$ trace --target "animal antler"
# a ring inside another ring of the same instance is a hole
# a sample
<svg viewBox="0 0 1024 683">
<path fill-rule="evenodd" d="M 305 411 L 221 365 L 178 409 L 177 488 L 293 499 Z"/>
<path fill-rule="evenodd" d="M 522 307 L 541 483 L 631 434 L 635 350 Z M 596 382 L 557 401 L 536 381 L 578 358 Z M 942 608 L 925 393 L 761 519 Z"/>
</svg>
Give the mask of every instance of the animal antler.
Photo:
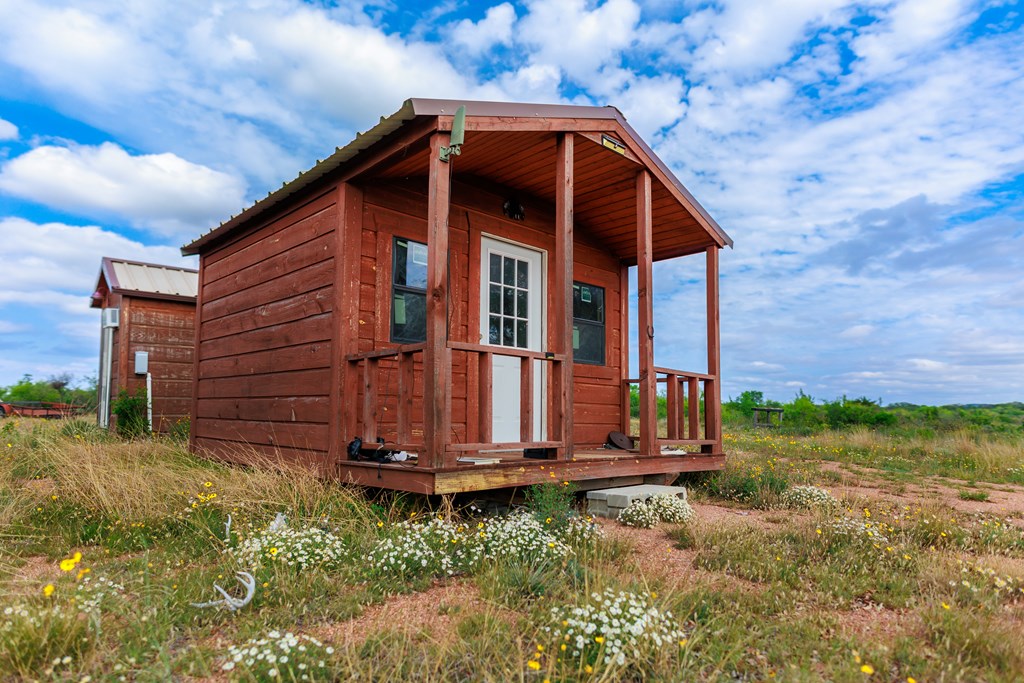
<svg viewBox="0 0 1024 683">
<path fill-rule="evenodd" d="M 239 571 L 236 574 L 238 580 L 244 587 L 246 591 L 245 596 L 241 598 L 237 598 L 232 596 L 215 583 L 214 587 L 223 597 L 222 599 L 201 603 L 192 603 L 192 607 L 203 608 L 223 605 L 232 611 L 236 611 L 249 604 L 253 599 L 255 592 L 255 579 L 249 572 Z"/>
</svg>

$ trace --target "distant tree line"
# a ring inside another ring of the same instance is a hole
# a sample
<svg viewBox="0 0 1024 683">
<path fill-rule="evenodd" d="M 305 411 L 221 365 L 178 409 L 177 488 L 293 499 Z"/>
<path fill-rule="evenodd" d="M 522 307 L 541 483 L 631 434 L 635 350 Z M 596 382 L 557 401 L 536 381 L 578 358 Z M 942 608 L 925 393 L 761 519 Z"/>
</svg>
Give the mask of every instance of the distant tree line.
<svg viewBox="0 0 1024 683">
<path fill-rule="evenodd" d="M 782 429 L 798 433 L 810 433 L 826 429 L 840 429 L 858 426 L 891 430 L 904 429 L 920 432 L 934 432 L 979 428 L 991 431 L 1024 431 L 1024 403 L 980 404 L 933 406 L 899 403 L 883 406 L 881 399 L 875 400 L 866 397 L 850 398 L 844 396 L 831 401 L 817 401 L 800 391 L 790 402 L 786 403 L 765 399 L 761 391 L 744 391 L 739 396 L 723 402 L 723 422 L 727 425 L 743 426 L 753 424 L 753 408 L 758 407 L 775 407 L 784 409 Z"/>
<path fill-rule="evenodd" d="M 77 379 L 70 373 L 62 373 L 45 380 L 35 380 L 32 375 L 26 374 L 16 384 L 0 387 L 0 402 L 40 402 L 63 403 L 89 407 L 94 407 L 97 400 L 96 377 L 88 377 Z"/>
</svg>

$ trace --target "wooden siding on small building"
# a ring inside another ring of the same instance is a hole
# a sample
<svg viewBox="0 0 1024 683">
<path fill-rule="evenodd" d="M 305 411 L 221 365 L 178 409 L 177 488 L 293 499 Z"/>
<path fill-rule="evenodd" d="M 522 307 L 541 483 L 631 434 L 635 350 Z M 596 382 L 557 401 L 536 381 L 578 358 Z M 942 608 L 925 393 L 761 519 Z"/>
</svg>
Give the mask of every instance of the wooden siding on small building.
<svg viewBox="0 0 1024 683">
<path fill-rule="evenodd" d="M 334 189 L 299 203 L 240 238 L 204 254 L 201 278 L 198 372 L 195 401 L 194 436 L 197 447 L 215 452 L 241 448 L 275 452 L 295 460 L 305 460 L 309 452 L 328 452 L 333 312 L 334 261 L 337 215 Z"/>
<path fill-rule="evenodd" d="M 164 433 L 170 431 L 178 421 L 189 417 L 191 404 L 194 344 L 195 305 L 191 303 L 122 296 L 120 300 L 120 323 L 113 336 L 111 398 L 115 401 L 122 388 L 133 394 L 146 387 L 146 376 L 135 374 L 135 352 L 147 352 L 152 384 L 153 430 Z"/>
</svg>

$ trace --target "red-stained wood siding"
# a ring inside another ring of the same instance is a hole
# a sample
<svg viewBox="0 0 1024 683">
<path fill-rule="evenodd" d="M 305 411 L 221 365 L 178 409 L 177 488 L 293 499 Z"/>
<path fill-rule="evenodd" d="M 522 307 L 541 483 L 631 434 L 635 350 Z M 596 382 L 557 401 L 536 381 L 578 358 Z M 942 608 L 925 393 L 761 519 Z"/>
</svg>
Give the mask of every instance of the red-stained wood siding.
<svg viewBox="0 0 1024 683">
<path fill-rule="evenodd" d="M 306 461 L 314 452 L 323 464 L 329 445 L 331 354 L 334 321 L 333 298 L 337 214 L 334 188 L 290 205 L 288 209 L 253 231 L 204 253 L 196 392 L 195 445 L 202 449 L 227 455 L 241 448 Z"/>
<path fill-rule="evenodd" d="M 146 386 L 146 375 L 135 375 L 135 352 L 148 352 L 152 387 L 153 430 L 166 433 L 181 419 L 189 417 L 193 377 L 195 305 L 191 303 L 167 301 L 123 296 L 120 303 L 120 320 L 113 339 L 111 399 L 115 401 L 121 389 L 125 389 L 132 394 Z"/>
</svg>

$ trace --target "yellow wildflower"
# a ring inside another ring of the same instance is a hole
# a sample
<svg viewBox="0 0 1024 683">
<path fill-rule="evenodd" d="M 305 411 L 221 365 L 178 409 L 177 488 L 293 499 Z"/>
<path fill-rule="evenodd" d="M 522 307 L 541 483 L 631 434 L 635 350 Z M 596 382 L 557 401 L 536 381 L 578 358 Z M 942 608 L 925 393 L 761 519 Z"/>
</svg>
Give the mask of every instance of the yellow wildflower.
<svg viewBox="0 0 1024 683">
<path fill-rule="evenodd" d="M 203 485 L 204 487 L 209 488 L 213 486 L 213 483 L 210 481 L 206 481 Z"/>
<path fill-rule="evenodd" d="M 593 668 L 592 666 L 588 664 L 589 665 L 585 665 L 584 670 L 585 673 L 589 674 L 593 673 Z"/>
<path fill-rule="evenodd" d="M 65 572 L 69 572 L 73 570 L 77 564 L 81 561 L 83 555 L 79 552 L 77 552 L 70 558 L 66 558 L 60 562 L 60 569 Z"/>
<path fill-rule="evenodd" d="M 595 638 L 595 642 L 599 644 L 602 644 L 605 640 L 606 639 L 602 636 L 596 636 Z"/>
<path fill-rule="evenodd" d="M 870 664 L 865 664 L 861 667 L 861 671 L 865 674 L 870 675 L 874 674 L 875 670 L 873 668 Z"/>
<path fill-rule="evenodd" d="M 53 584 L 47 584 L 43 589 L 44 596 L 49 597 L 53 594 L 55 588 Z"/>
<path fill-rule="evenodd" d="M 528 668 L 532 670 L 536 671 L 540 669 L 540 664 L 537 660 L 532 660 L 527 663 Z"/>
</svg>

